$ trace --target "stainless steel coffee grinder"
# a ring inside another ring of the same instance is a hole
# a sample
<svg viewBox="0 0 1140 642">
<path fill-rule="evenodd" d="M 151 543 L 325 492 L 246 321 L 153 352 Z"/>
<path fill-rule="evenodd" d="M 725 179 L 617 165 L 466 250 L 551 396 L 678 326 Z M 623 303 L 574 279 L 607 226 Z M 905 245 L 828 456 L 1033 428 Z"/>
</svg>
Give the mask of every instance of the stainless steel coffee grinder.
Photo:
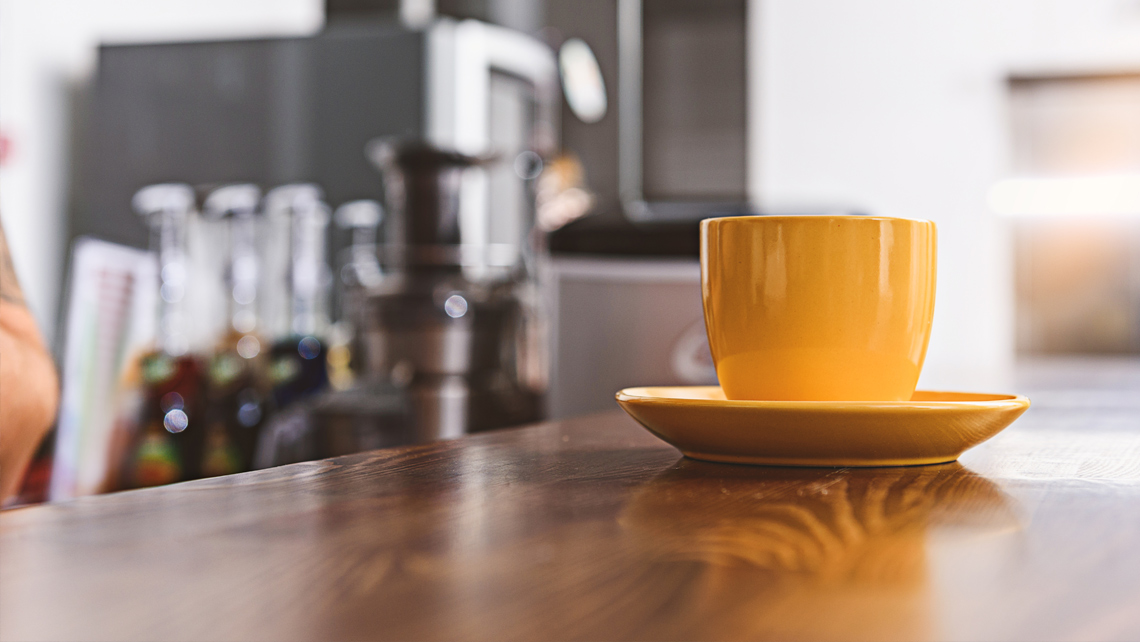
<svg viewBox="0 0 1140 642">
<path fill-rule="evenodd" d="M 467 176 L 494 162 L 432 147 L 424 142 L 373 141 L 366 152 L 383 177 L 387 214 L 377 252 L 384 277 L 372 286 L 362 285 L 354 323 L 365 378 L 390 382 L 404 391 L 412 409 L 415 442 L 454 438 L 467 433 L 540 420 L 544 378 L 533 373 L 542 370 L 544 341 L 535 338 L 542 326 L 528 237 L 533 225 L 533 207 L 527 210 L 526 220 L 500 221 L 484 207 L 480 218 L 472 219 L 460 201 L 461 185 Z M 514 243 L 490 243 L 487 231 L 505 228 L 520 231 Z"/>
</svg>

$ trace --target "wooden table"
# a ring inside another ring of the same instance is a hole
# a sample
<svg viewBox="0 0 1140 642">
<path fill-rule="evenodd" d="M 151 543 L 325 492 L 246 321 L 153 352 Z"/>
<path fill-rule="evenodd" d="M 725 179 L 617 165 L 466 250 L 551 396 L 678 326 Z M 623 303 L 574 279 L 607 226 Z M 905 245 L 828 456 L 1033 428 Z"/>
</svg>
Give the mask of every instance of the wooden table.
<svg viewBox="0 0 1140 642">
<path fill-rule="evenodd" d="M 0 638 L 56 640 L 625 639 L 1140 639 L 1140 396 L 1130 384 L 1119 390 L 1042 390 L 1030 411 L 1009 430 L 950 465 L 872 470 L 767 468 L 710 464 L 684 459 L 618 412 L 477 436 L 426 446 L 388 450 L 222 478 L 4 512 L 0 518 Z"/>
</svg>

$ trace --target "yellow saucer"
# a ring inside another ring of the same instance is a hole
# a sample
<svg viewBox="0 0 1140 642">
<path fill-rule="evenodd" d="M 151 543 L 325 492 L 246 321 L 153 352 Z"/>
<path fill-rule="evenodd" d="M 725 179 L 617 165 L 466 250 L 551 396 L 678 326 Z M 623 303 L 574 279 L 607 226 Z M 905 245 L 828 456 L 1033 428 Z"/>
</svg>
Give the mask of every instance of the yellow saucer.
<svg viewBox="0 0 1140 642">
<path fill-rule="evenodd" d="M 616 393 L 617 401 L 624 410 L 648 430 L 692 458 L 719 462 L 795 466 L 860 467 L 934 464 L 954 461 L 966 450 L 996 435 L 1020 416 L 1031 404 L 1025 396 L 947 392 L 916 391 L 910 402 L 729 401 L 717 386 L 632 387 Z"/>
</svg>

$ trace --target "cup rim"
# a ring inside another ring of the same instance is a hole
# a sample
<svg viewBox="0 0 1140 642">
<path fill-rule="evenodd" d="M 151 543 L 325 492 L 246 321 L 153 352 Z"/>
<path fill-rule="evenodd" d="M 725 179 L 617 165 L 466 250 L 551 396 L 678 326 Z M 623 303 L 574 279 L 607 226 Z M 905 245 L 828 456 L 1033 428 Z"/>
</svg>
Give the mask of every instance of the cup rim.
<svg viewBox="0 0 1140 642">
<path fill-rule="evenodd" d="M 934 222 L 928 219 L 871 215 L 815 215 L 762 215 L 719 216 L 702 219 L 702 224 L 714 221 L 738 221 L 742 222 L 759 221 L 782 222 L 802 220 L 840 220 L 863 221 L 901 221 L 933 224 Z"/>
</svg>

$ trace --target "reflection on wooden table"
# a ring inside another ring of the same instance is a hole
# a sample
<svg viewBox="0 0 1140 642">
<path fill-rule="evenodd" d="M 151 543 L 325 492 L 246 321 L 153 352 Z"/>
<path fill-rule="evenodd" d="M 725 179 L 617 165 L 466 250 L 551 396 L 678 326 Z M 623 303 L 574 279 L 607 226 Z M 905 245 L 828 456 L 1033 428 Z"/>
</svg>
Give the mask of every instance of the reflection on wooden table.
<svg viewBox="0 0 1140 642">
<path fill-rule="evenodd" d="M 685 459 L 635 492 L 619 520 L 660 562 L 691 563 L 692 575 L 683 587 L 671 587 L 707 608 L 721 611 L 709 627 L 680 637 L 729 638 L 746 632 L 779 638 L 797 637 L 808 631 L 816 638 L 839 639 L 858 631 L 861 638 L 921 639 L 931 636 L 926 549 L 928 531 L 944 526 L 969 528 L 974 534 L 1014 529 L 1019 525 L 1006 497 L 996 485 L 956 463 L 924 467 L 830 470 L 732 467 Z"/>
</svg>

